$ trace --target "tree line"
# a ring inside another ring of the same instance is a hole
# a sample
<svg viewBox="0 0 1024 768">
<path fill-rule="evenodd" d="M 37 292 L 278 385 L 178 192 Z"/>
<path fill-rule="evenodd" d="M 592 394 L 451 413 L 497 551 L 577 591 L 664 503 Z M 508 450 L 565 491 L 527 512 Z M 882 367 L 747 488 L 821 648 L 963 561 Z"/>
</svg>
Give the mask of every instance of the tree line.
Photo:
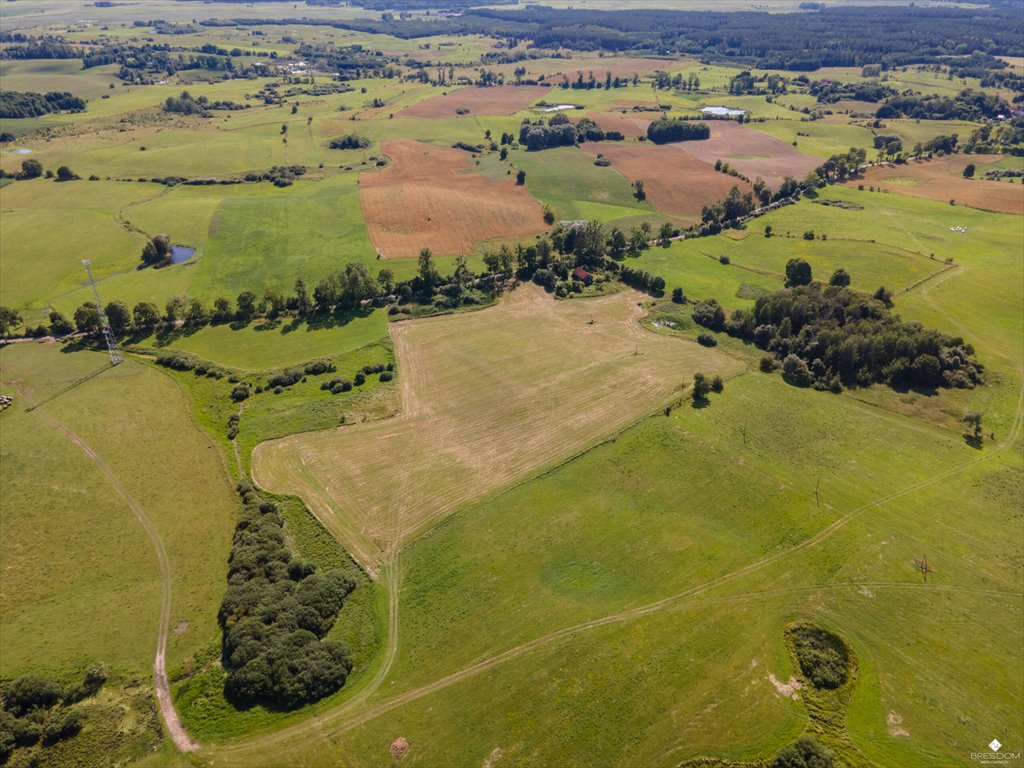
<svg viewBox="0 0 1024 768">
<path fill-rule="evenodd" d="M 23 92 L 0 90 L 0 118 L 9 119 L 17 119 L 35 117 L 57 112 L 83 112 L 86 108 L 86 101 L 67 92 L 48 92 L 44 94 L 35 92 Z"/>
</svg>

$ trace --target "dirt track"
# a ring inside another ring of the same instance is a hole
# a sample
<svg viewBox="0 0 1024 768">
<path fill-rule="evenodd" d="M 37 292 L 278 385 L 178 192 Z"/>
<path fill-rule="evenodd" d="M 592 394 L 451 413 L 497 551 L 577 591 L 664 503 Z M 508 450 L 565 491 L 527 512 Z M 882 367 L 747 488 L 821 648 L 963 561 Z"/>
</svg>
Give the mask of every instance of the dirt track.
<svg viewBox="0 0 1024 768">
<path fill-rule="evenodd" d="M 193 752 L 200 746 L 188 736 L 178 717 L 171 698 L 166 670 L 166 650 L 170 621 L 172 578 L 170 564 L 163 542 L 157 529 L 138 503 L 127 491 L 117 478 L 113 471 L 94 450 L 72 431 L 46 414 L 37 411 L 42 419 L 61 432 L 72 442 L 81 449 L 88 459 L 96 465 L 113 489 L 122 497 L 146 532 L 154 548 L 161 576 L 161 604 L 157 645 L 154 663 L 155 690 L 162 719 L 168 735 L 178 750 L 182 752 Z"/>
</svg>

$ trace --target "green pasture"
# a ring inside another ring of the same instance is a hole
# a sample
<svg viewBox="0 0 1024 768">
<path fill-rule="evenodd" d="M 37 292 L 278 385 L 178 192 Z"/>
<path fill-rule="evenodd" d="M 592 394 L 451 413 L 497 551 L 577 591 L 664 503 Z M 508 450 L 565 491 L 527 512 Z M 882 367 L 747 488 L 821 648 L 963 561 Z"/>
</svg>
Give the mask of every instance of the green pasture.
<svg viewBox="0 0 1024 768">
<path fill-rule="evenodd" d="M 761 131 L 790 143 L 796 142 L 795 147 L 803 153 L 825 159 L 835 154 L 847 152 L 851 147 L 862 147 L 871 148 L 873 144 L 873 134 L 868 128 L 842 123 L 822 121 L 803 121 L 791 119 L 778 119 L 780 120 L 752 121 L 746 124 L 753 129 Z M 790 117 L 794 114 L 790 110 L 785 110 Z"/>
<path fill-rule="evenodd" d="M 216 615 L 226 571 L 223 555 L 229 545 L 236 505 L 219 452 L 210 440 L 195 430 L 183 392 L 165 376 L 132 361 L 107 371 L 107 355 L 47 343 L 7 347 L 0 355 L 3 392 L 15 395 L 15 405 L 2 415 L 3 532 L 0 556 L 4 564 L 2 675 L 27 673 L 59 674 L 103 661 L 118 675 L 149 675 L 155 650 L 160 603 L 160 575 L 153 547 L 140 523 L 97 466 L 51 420 L 73 431 L 99 456 L 158 529 L 170 559 L 173 580 L 168 662 L 177 664 L 216 637 Z"/>
<path fill-rule="evenodd" d="M 981 124 L 961 121 L 944 121 L 900 119 L 898 120 L 885 120 L 883 127 L 876 129 L 879 134 L 896 134 L 903 138 L 904 151 L 910 151 L 916 143 L 926 143 L 940 135 L 958 134 L 961 142 L 965 142 Z M 866 146 L 870 150 L 870 144 Z"/>
<path fill-rule="evenodd" d="M 782 631 L 793 620 L 810 619 L 841 631 L 862 661 L 865 676 L 847 725 L 854 745 L 883 764 L 967 763 L 963 753 L 988 727 L 1021 736 L 1014 712 L 1021 698 L 1006 676 L 992 689 L 982 682 L 999 667 L 1021 672 L 1013 605 L 1020 605 L 1020 575 L 1010 563 L 1022 536 L 1006 536 L 1006 506 L 1021 488 L 1012 478 L 1014 458 L 987 444 L 985 463 L 965 471 L 979 455 L 956 432 L 934 429 L 845 397 L 795 390 L 773 376 L 751 373 L 727 383 L 725 393 L 700 410 L 684 405 L 669 418 L 655 417 L 560 469 L 453 517 L 408 549 L 402 599 L 402 639 L 393 677 L 401 688 L 384 687 L 379 703 L 556 630 L 679 595 L 654 613 L 572 632 L 399 707 L 342 737 L 351 764 L 384 764 L 380 747 L 401 732 L 418 751 L 415 764 L 470 763 L 498 748 L 510 754 L 528 743 L 531 760 L 570 765 L 661 763 L 669 749 L 675 762 L 706 753 L 737 760 L 768 756 L 798 733 L 805 717 L 800 704 L 778 695 L 766 677 L 785 679 L 793 672 L 784 658 Z M 940 631 L 993 604 L 1003 608 L 988 627 L 964 635 Z M 911 561 L 922 551 L 940 552 L 945 572 L 925 588 Z M 913 722 L 906 737 L 887 734 L 886 717 L 893 711 Z M 851 522 L 831 536 L 806 546 L 813 533 L 849 516 Z M 967 508 L 974 528 L 965 539 L 949 538 Z M 923 626 L 944 637 L 921 653 Z M 716 590 L 706 585 L 741 568 L 747 571 Z M 313 740 L 301 755 L 314 762 L 326 754 Z M 917 482 L 926 490 L 879 502 Z M 976 483 L 996 478 L 990 493 L 978 494 Z M 963 666 L 960 656 L 984 648 Z M 923 695 L 938 706 L 919 707 Z M 813 493 L 820 479 L 821 507 Z"/>
<path fill-rule="evenodd" d="M 642 220 L 654 222 L 663 220 L 649 203 L 636 201 L 630 182 L 612 167 L 596 166 L 592 155 L 576 147 L 563 147 L 534 152 L 516 151 L 510 155 L 515 167 L 526 172 L 526 184 L 533 196 L 542 202 L 551 205 L 557 221 L 595 218 L 607 224 L 630 226 Z"/>
<path fill-rule="evenodd" d="M 82 70 L 82 61 L 78 59 L 49 60 L 45 59 L 36 60 L 8 60 L 0 62 L 0 78 L 3 82 L 4 90 L 45 93 L 51 91 L 66 91 L 89 101 L 109 92 L 111 84 L 119 85 L 120 81 L 115 77 L 118 67 L 112 64 Z"/>
<path fill-rule="evenodd" d="M 356 316 L 342 320 L 310 324 L 291 319 L 261 323 L 251 323 L 240 328 L 235 324 L 206 326 L 193 333 L 177 335 L 168 341 L 168 346 L 192 353 L 213 363 L 235 369 L 254 371 L 276 369 L 320 358 L 337 356 L 362 347 L 387 335 L 387 317 L 384 311 L 375 311 L 363 316 Z M 144 345 L 152 340 L 143 340 Z"/>
<path fill-rule="evenodd" d="M 151 194 L 159 188 L 146 185 L 80 181 L 61 183 L 41 178 L 7 185 L 0 190 L 0 205 L 3 209 L 3 225 L 0 230 L 0 303 L 17 308 L 30 308 L 40 314 L 25 318 L 37 322 L 48 302 L 68 293 L 81 290 L 86 278 L 81 259 L 91 258 L 94 273 L 99 280 L 117 273 L 135 272 L 144 241 L 143 236 L 125 229 L 117 220 L 116 211 Z"/>
</svg>

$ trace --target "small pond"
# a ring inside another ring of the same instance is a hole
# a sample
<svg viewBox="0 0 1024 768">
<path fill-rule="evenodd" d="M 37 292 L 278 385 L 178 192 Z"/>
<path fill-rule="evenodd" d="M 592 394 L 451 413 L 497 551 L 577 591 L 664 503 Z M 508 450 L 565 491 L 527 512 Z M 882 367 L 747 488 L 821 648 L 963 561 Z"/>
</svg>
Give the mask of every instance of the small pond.
<svg viewBox="0 0 1024 768">
<path fill-rule="evenodd" d="M 27 155 L 32 153 L 32 149 L 22 148 L 14 148 L 6 151 L 13 154 L 22 155 Z"/>
<path fill-rule="evenodd" d="M 171 250 L 170 263 L 173 264 L 178 264 L 183 263 L 191 259 L 196 252 L 194 248 L 186 247 L 187 246 L 174 245 Z"/>
</svg>

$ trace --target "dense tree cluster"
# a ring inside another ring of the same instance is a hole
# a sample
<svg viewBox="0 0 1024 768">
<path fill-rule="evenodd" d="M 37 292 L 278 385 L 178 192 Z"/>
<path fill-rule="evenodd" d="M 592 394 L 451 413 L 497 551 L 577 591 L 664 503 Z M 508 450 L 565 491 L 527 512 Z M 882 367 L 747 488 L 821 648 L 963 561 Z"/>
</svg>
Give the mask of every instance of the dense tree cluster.
<svg viewBox="0 0 1024 768">
<path fill-rule="evenodd" d="M 24 676 L 11 681 L 3 691 L 0 713 L 0 764 L 5 764 L 13 756 L 20 756 L 20 765 L 37 765 L 43 760 L 47 749 L 58 742 L 74 737 L 82 729 L 85 719 L 81 710 L 73 705 L 98 693 L 107 678 L 104 666 L 94 666 L 87 671 L 82 681 L 63 686 L 58 682 L 33 675 Z"/>
<path fill-rule="evenodd" d="M 0 118 L 8 119 L 29 118 L 56 112 L 83 112 L 86 108 L 86 101 L 67 92 L 49 92 L 45 94 L 33 92 L 22 92 L 6 90 L 0 90 Z"/>
<path fill-rule="evenodd" d="M 694 309 L 693 319 L 701 325 L 749 340 L 772 354 L 772 361 L 781 362 L 785 379 L 794 385 L 836 390 L 846 386 L 868 386 L 878 382 L 894 387 L 948 387 L 971 388 L 981 381 L 982 367 L 974 357 L 973 348 L 959 338 L 953 338 L 915 323 L 904 322 L 888 311 L 889 293 L 882 287 L 872 298 L 840 285 L 822 286 L 796 283 L 797 286 L 759 297 L 752 309 L 736 309 L 726 321 L 719 307 L 711 314 L 707 308 L 712 302 L 698 304 Z M 802 271 L 795 264 L 794 278 L 803 281 Z"/>
<path fill-rule="evenodd" d="M 873 81 L 853 83 L 844 83 L 840 81 L 828 79 L 809 82 L 809 93 L 815 96 L 820 103 L 830 104 L 843 100 L 854 100 L 875 103 L 879 102 L 895 93 L 894 89 Z"/>
<path fill-rule="evenodd" d="M 330 149 L 341 150 L 357 150 L 369 148 L 372 142 L 367 138 L 354 134 L 348 134 L 331 139 L 329 146 Z"/>
<path fill-rule="evenodd" d="M 840 637 L 831 632 L 809 624 L 800 624 L 790 629 L 789 634 L 798 663 L 804 675 L 816 689 L 835 689 L 843 685 L 848 678 L 850 661 L 847 646 Z"/>
<path fill-rule="evenodd" d="M 284 531 L 284 521 L 275 504 L 260 500 L 250 488 L 239 488 L 245 505 L 233 539 L 229 561 L 228 586 L 217 617 L 223 633 L 222 663 L 227 673 L 225 692 L 230 699 L 243 703 L 257 703 L 289 709 L 318 700 L 342 688 L 352 668 L 349 651 L 339 643 L 323 640 L 355 585 L 344 571 L 336 570 L 318 573 L 313 565 L 295 558 L 289 550 Z"/>
<path fill-rule="evenodd" d="M 997 118 L 999 115 L 1008 116 L 1011 110 L 1007 102 L 998 96 L 966 88 L 954 97 L 933 94 L 923 95 L 909 92 L 891 96 L 877 109 L 876 116 L 880 119 L 891 119 L 905 117 L 913 119 L 954 120 L 975 121 Z"/>
<path fill-rule="evenodd" d="M 651 123 L 647 129 L 647 138 L 651 141 L 658 144 L 672 142 L 696 140 L 702 140 L 710 138 L 710 128 L 706 123 L 689 121 L 678 119 L 671 119 L 663 117 Z"/>
<path fill-rule="evenodd" d="M 560 146 L 571 146 L 576 144 L 578 139 L 578 133 L 576 128 L 564 114 L 557 114 L 548 120 L 547 125 L 542 121 L 531 122 L 525 119 L 520 127 L 519 138 L 519 144 L 526 147 L 530 152 Z"/>
<path fill-rule="evenodd" d="M 833 768 L 835 761 L 834 753 L 813 736 L 801 736 L 794 744 L 784 747 L 771 762 L 769 768 Z"/>
</svg>

